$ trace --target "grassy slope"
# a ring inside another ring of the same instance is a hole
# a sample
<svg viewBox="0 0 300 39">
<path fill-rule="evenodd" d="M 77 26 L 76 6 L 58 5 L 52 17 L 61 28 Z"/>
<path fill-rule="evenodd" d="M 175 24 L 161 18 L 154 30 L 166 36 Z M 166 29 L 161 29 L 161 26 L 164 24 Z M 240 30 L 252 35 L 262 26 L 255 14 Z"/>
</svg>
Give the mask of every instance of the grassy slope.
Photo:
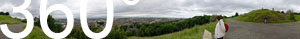
<svg viewBox="0 0 300 39">
<path fill-rule="evenodd" d="M 296 20 L 299 21 L 300 21 L 300 15 L 294 15 Z"/>
<path fill-rule="evenodd" d="M 22 23 L 20 20 L 14 19 L 10 16 L 8 15 L 0 15 L 0 24 L 18 24 Z"/>
<path fill-rule="evenodd" d="M 183 30 L 181 31 L 168 34 L 158 36 L 148 37 L 133 37 L 135 36 L 131 37 L 128 37 L 128 39 L 201 39 L 204 31 L 204 29 L 206 29 L 212 33 L 214 33 L 215 26 L 217 22 L 213 22 L 208 24 L 202 25 L 196 25 L 195 27 L 188 29 Z M 227 20 L 225 19 L 224 19 L 225 21 Z"/>
<path fill-rule="evenodd" d="M 34 26 L 34 27 L 30 34 L 26 37 L 23 39 L 51 39 L 47 36 L 45 35 L 47 34 L 44 34 L 41 28 Z M 25 28 L 25 27 L 24 26 L 24 28 Z"/>
</svg>

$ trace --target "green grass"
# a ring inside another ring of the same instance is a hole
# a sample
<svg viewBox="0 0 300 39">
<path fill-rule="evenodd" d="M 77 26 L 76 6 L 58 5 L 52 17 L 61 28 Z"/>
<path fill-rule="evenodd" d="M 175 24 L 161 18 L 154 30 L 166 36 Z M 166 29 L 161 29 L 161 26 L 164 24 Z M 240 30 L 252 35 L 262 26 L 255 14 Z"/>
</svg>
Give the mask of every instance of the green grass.
<svg viewBox="0 0 300 39">
<path fill-rule="evenodd" d="M 41 28 L 34 26 L 34 27 L 30 34 L 26 37 L 23 39 L 51 39 L 47 36 L 45 35 L 47 34 L 44 34 Z M 25 27 L 24 26 L 24 28 L 25 28 Z"/>
<path fill-rule="evenodd" d="M 10 16 L 8 15 L 0 15 L 0 24 L 18 24 L 22 23 L 20 20 L 14 19 Z"/>
<path fill-rule="evenodd" d="M 294 15 L 295 19 L 298 21 L 300 21 L 300 15 Z"/>
<path fill-rule="evenodd" d="M 203 34 L 204 30 L 205 29 L 212 33 L 213 35 L 215 27 L 215 26 L 217 22 L 212 22 L 212 23 L 201 25 L 197 25 L 192 28 L 183 30 L 181 31 L 168 34 L 158 36 L 148 37 L 137 37 L 133 36 L 127 38 L 129 39 L 202 39 Z"/>
<path fill-rule="evenodd" d="M 227 18 L 223 18 L 223 21 L 226 22 L 227 22 Z"/>
</svg>

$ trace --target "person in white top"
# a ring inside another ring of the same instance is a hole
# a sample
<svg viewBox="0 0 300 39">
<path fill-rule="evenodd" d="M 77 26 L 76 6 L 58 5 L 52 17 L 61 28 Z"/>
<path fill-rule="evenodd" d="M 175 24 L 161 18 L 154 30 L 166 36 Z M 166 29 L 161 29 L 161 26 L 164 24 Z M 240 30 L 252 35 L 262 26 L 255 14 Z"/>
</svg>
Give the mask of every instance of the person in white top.
<svg viewBox="0 0 300 39">
<path fill-rule="evenodd" d="M 224 39 L 222 38 L 226 35 L 225 34 L 226 29 L 224 23 L 222 19 L 220 19 L 219 15 L 216 19 L 218 23 L 216 25 L 214 37 L 216 39 Z"/>
</svg>

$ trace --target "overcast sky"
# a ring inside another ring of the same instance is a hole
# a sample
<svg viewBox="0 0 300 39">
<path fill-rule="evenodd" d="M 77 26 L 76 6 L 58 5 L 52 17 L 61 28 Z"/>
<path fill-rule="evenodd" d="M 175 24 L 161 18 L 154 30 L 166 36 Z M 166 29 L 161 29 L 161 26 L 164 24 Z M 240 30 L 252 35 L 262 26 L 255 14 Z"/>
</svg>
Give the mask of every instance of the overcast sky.
<svg viewBox="0 0 300 39">
<path fill-rule="evenodd" d="M 115 14 L 113 15 L 120 17 L 163 17 L 182 18 L 189 18 L 194 16 L 209 15 L 216 14 L 220 15 L 231 16 L 235 14 L 235 12 L 237 12 L 241 14 L 246 13 L 252 10 L 264 8 L 268 9 L 275 8 L 275 10 L 284 11 L 289 10 L 293 10 L 296 12 L 300 12 L 300 0 L 140 0 L 140 2 L 138 4 L 134 5 L 129 5 L 125 4 L 122 0 L 113 0 L 114 2 Z M 106 4 L 105 0 L 88 0 L 87 7 L 88 14 L 87 17 L 92 18 L 106 17 Z M 55 4 L 61 4 L 65 5 L 71 9 L 75 18 L 79 18 L 79 13 L 80 1 L 78 0 L 48 0 L 48 6 Z M 0 11 L 5 11 L 12 12 L 12 7 L 20 6 L 22 4 L 24 0 L 0 0 Z M 26 8 L 36 17 L 39 16 L 39 10 L 40 0 L 32 0 L 30 7 Z M 60 11 L 56 11 L 51 13 L 55 18 L 65 18 L 65 14 Z M 11 13 L 13 17 L 24 17 L 22 16 L 24 15 L 20 14 Z"/>
</svg>

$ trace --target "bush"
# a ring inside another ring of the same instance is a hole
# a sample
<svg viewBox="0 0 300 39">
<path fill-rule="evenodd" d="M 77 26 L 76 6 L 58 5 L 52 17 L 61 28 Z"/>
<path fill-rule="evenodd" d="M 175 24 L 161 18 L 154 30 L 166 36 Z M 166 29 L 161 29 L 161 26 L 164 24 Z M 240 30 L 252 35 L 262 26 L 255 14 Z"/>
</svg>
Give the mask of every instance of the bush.
<svg viewBox="0 0 300 39">
<path fill-rule="evenodd" d="M 127 39 L 127 35 L 126 32 L 119 29 L 112 29 L 110 33 L 109 32 L 108 36 L 107 36 L 103 39 Z"/>
<path fill-rule="evenodd" d="M 71 32 L 67 37 L 67 38 L 80 39 L 91 39 L 85 35 L 81 28 L 73 28 Z"/>
<path fill-rule="evenodd" d="M 0 15 L 10 15 L 9 12 L 0 12 Z"/>
</svg>

